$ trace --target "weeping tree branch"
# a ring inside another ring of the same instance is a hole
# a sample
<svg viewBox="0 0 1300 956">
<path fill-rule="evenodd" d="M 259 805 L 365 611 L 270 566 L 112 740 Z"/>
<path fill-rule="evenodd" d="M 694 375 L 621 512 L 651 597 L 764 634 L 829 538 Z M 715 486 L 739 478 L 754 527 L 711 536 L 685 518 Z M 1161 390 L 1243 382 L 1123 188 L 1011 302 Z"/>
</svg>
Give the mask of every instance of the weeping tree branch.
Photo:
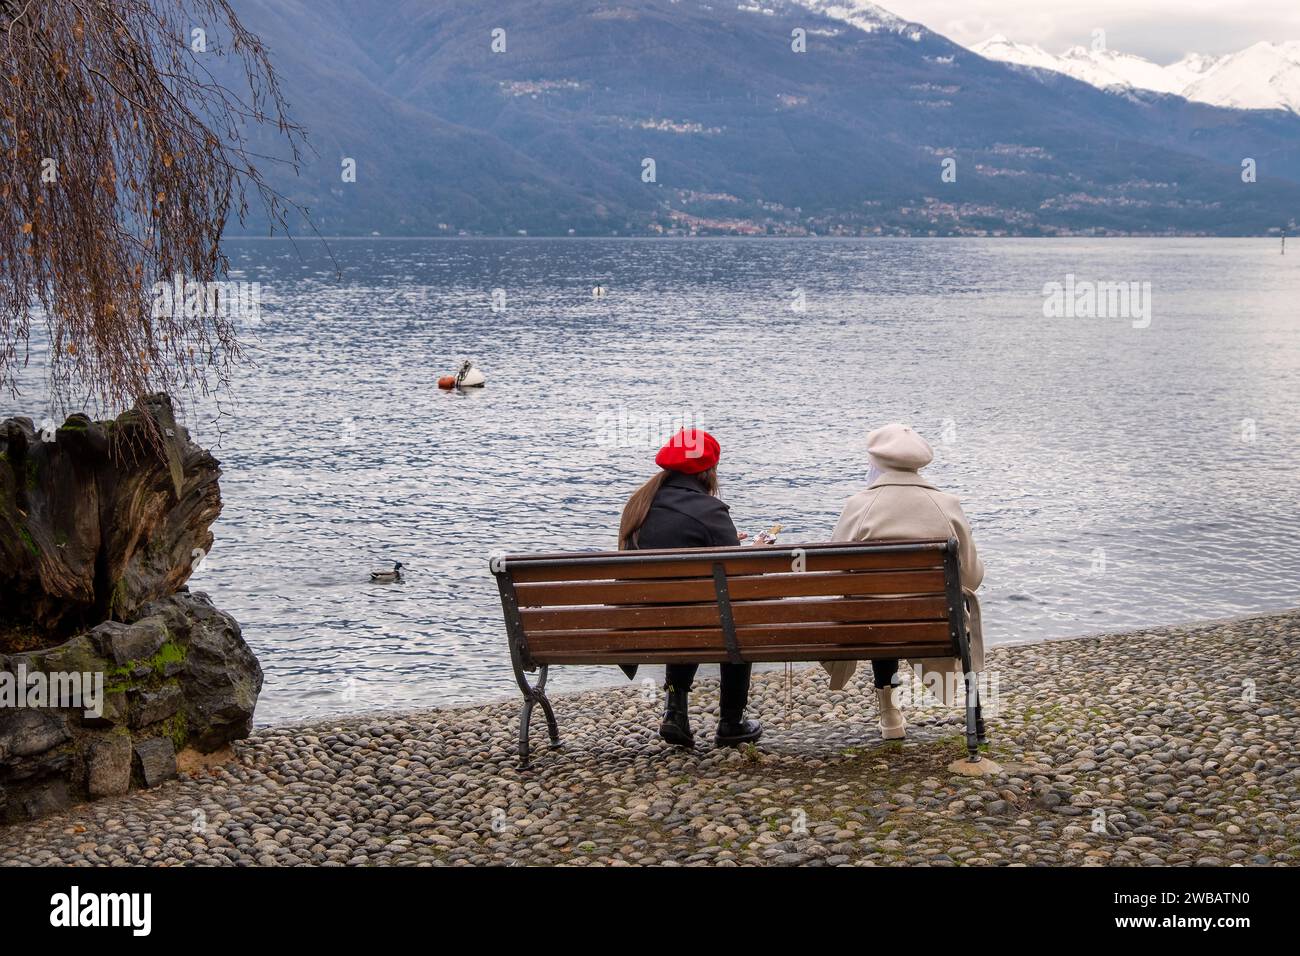
<svg viewBox="0 0 1300 956">
<path fill-rule="evenodd" d="M 34 313 L 42 313 L 49 338 L 51 383 L 59 399 L 88 392 L 106 409 L 122 409 L 151 392 L 207 391 L 225 382 L 241 353 L 233 317 L 208 310 L 155 310 L 154 284 L 179 276 L 195 282 L 210 282 L 227 274 L 219 239 L 232 215 L 243 223 L 252 202 L 260 203 L 273 227 L 287 230 L 286 215 L 307 212 L 272 189 L 254 163 L 264 158 L 250 148 L 249 133 L 271 125 L 289 146 L 289 156 L 281 161 L 298 170 L 305 132 L 289 118 L 276 73 L 260 40 L 241 25 L 226 0 L 0 0 L 0 320 L 0 389 L 15 392 L 18 372 L 28 362 Z M 234 72 L 239 93 L 216 79 L 213 70 L 218 63 Z M 195 26 L 212 38 L 204 51 L 191 48 Z"/>
</svg>

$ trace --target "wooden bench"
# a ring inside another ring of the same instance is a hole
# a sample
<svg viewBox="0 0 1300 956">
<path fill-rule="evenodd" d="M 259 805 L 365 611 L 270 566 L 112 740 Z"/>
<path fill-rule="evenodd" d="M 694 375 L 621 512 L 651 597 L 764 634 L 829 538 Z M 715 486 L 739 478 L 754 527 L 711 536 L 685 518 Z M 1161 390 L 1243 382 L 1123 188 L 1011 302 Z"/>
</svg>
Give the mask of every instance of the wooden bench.
<svg viewBox="0 0 1300 956">
<path fill-rule="evenodd" d="M 773 547 L 744 547 L 493 556 L 490 563 L 499 587 L 514 674 L 524 697 L 519 736 L 520 766 L 529 766 L 529 729 L 533 708 L 542 707 L 553 747 L 559 745 L 558 724 L 544 689 L 549 666 L 571 664 L 591 665 L 807 661 L 851 659 L 958 657 L 966 677 L 966 735 L 970 759 L 977 762 L 984 729 L 971 663 L 956 539 Z M 529 684 L 526 672 L 539 672 L 536 684 Z"/>
</svg>

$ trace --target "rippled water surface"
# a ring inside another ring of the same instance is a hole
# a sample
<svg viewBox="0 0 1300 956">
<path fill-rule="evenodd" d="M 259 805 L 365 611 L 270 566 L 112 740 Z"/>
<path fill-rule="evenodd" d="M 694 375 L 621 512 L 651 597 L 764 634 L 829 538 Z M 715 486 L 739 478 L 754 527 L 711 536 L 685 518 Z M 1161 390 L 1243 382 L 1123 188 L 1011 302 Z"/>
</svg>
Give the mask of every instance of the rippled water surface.
<svg viewBox="0 0 1300 956">
<path fill-rule="evenodd" d="M 213 556 L 191 582 L 239 619 L 267 674 L 258 720 L 269 723 L 329 713 L 475 702 L 514 694 L 489 551 L 611 548 L 623 499 L 650 474 L 658 433 L 686 415 L 721 439 L 723 492 L 742 531 L 783 523 L 785 543 L 825 540 L 846 497 L 864 486 L 866 432 L 893 419 L 911 423 L 936 445 L 932 480 L 962 497 L 988 570 L 984 589 L 986 636 L 991 643 L 1043 639 L 1300 605 L 1300 250 L 1284 258 L 1271 240 L 788 241 L 390 240 L 334 241 L 341 281 L 317 246 L 246 240 L 230 244 L 235 277 L 263 283 L 263 322 L 249 333 L 258 365 L 239 373 L 218 414 L 210 401 L 186 409 L 195 436 L 222 459 L 224 507 Z M 1124 319 L 1044 319 L 1042 285 L 1070 273 L 1082 279 L 1150 281 L 1154 308 L 1148 329 Z M 479 361 L 489 385 L 476 393 L 441 393 L 434 384 L 464 354 Z M 557 668 L 550 683 L 561 690 L 624 681 L 617 669 Z M 402 585 L 371 585 L 367 571 L 398 559 L 413 568 Z M 39 418 L 43 389 L 34 370 L 30 387 L 21 411 Z M 492 289 L 505 290 L 505 310 L 492 311 Z"/>
</svg>

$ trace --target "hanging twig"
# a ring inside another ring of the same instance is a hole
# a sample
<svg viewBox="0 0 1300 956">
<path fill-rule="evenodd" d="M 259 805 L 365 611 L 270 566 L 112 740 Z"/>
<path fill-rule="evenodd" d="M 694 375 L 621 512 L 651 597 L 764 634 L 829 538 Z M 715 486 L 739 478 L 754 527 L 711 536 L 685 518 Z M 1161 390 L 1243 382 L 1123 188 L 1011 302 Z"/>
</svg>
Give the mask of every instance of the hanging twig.
<svg viewBox="0 0 1300 956">
<path fill-rule="evenodd" d="M 16 390 L 18 370 L 28 362 L 35 305 L 43 316 L 50 343 L 49 372 L 56 405 L 88 389 L 104 411 L 121 410 L 148 393 L 190 390 L 205 394 L 225 382 L 241 351 L 233 316 L 173 307 L 163 315 L 154 309 L 154 283 L 170 283 L 175 274 L 200 284 L 222 278 L 229 267 L 219 243 L 232 214 L 244 223 L 251 193 L 260 201 L 274 230 L 285 227 L 288 212 L 306 213 L 270 187 L 254 163 L 264 157 L 249 146 L 249 128 L 270 125 L 290 148 L 284 162 L 297 169 L 304 132 L 288 118 L 276 75 L 261 41 L 242 26 L 225 0 L 65 0 L 17 5 L 14 0 L 0 0 L 0 358 L 0 389 Z M 211 70 L 218 63 L 235 64 L 240 94 L 216 81 Z M 191 30 L 200 24 L 206 32 L 202 50 L 193 48 Z"/>
</svg>

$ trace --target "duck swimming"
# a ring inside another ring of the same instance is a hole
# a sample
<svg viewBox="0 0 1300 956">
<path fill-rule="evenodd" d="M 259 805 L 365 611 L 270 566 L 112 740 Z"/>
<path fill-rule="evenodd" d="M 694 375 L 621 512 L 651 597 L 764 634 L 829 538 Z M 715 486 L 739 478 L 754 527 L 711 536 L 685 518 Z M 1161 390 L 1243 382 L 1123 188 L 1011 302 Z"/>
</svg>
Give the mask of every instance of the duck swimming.
<svg viewBox="0 0 1300 956">
<path fill-rule="evenodd" d="M 371 571 L 370 578 L 372 582 L 400 582 L 402 579 L 402 572 L 404 565 L 400 562 L 394 562 L 392 571 Z"/>
</svg>

